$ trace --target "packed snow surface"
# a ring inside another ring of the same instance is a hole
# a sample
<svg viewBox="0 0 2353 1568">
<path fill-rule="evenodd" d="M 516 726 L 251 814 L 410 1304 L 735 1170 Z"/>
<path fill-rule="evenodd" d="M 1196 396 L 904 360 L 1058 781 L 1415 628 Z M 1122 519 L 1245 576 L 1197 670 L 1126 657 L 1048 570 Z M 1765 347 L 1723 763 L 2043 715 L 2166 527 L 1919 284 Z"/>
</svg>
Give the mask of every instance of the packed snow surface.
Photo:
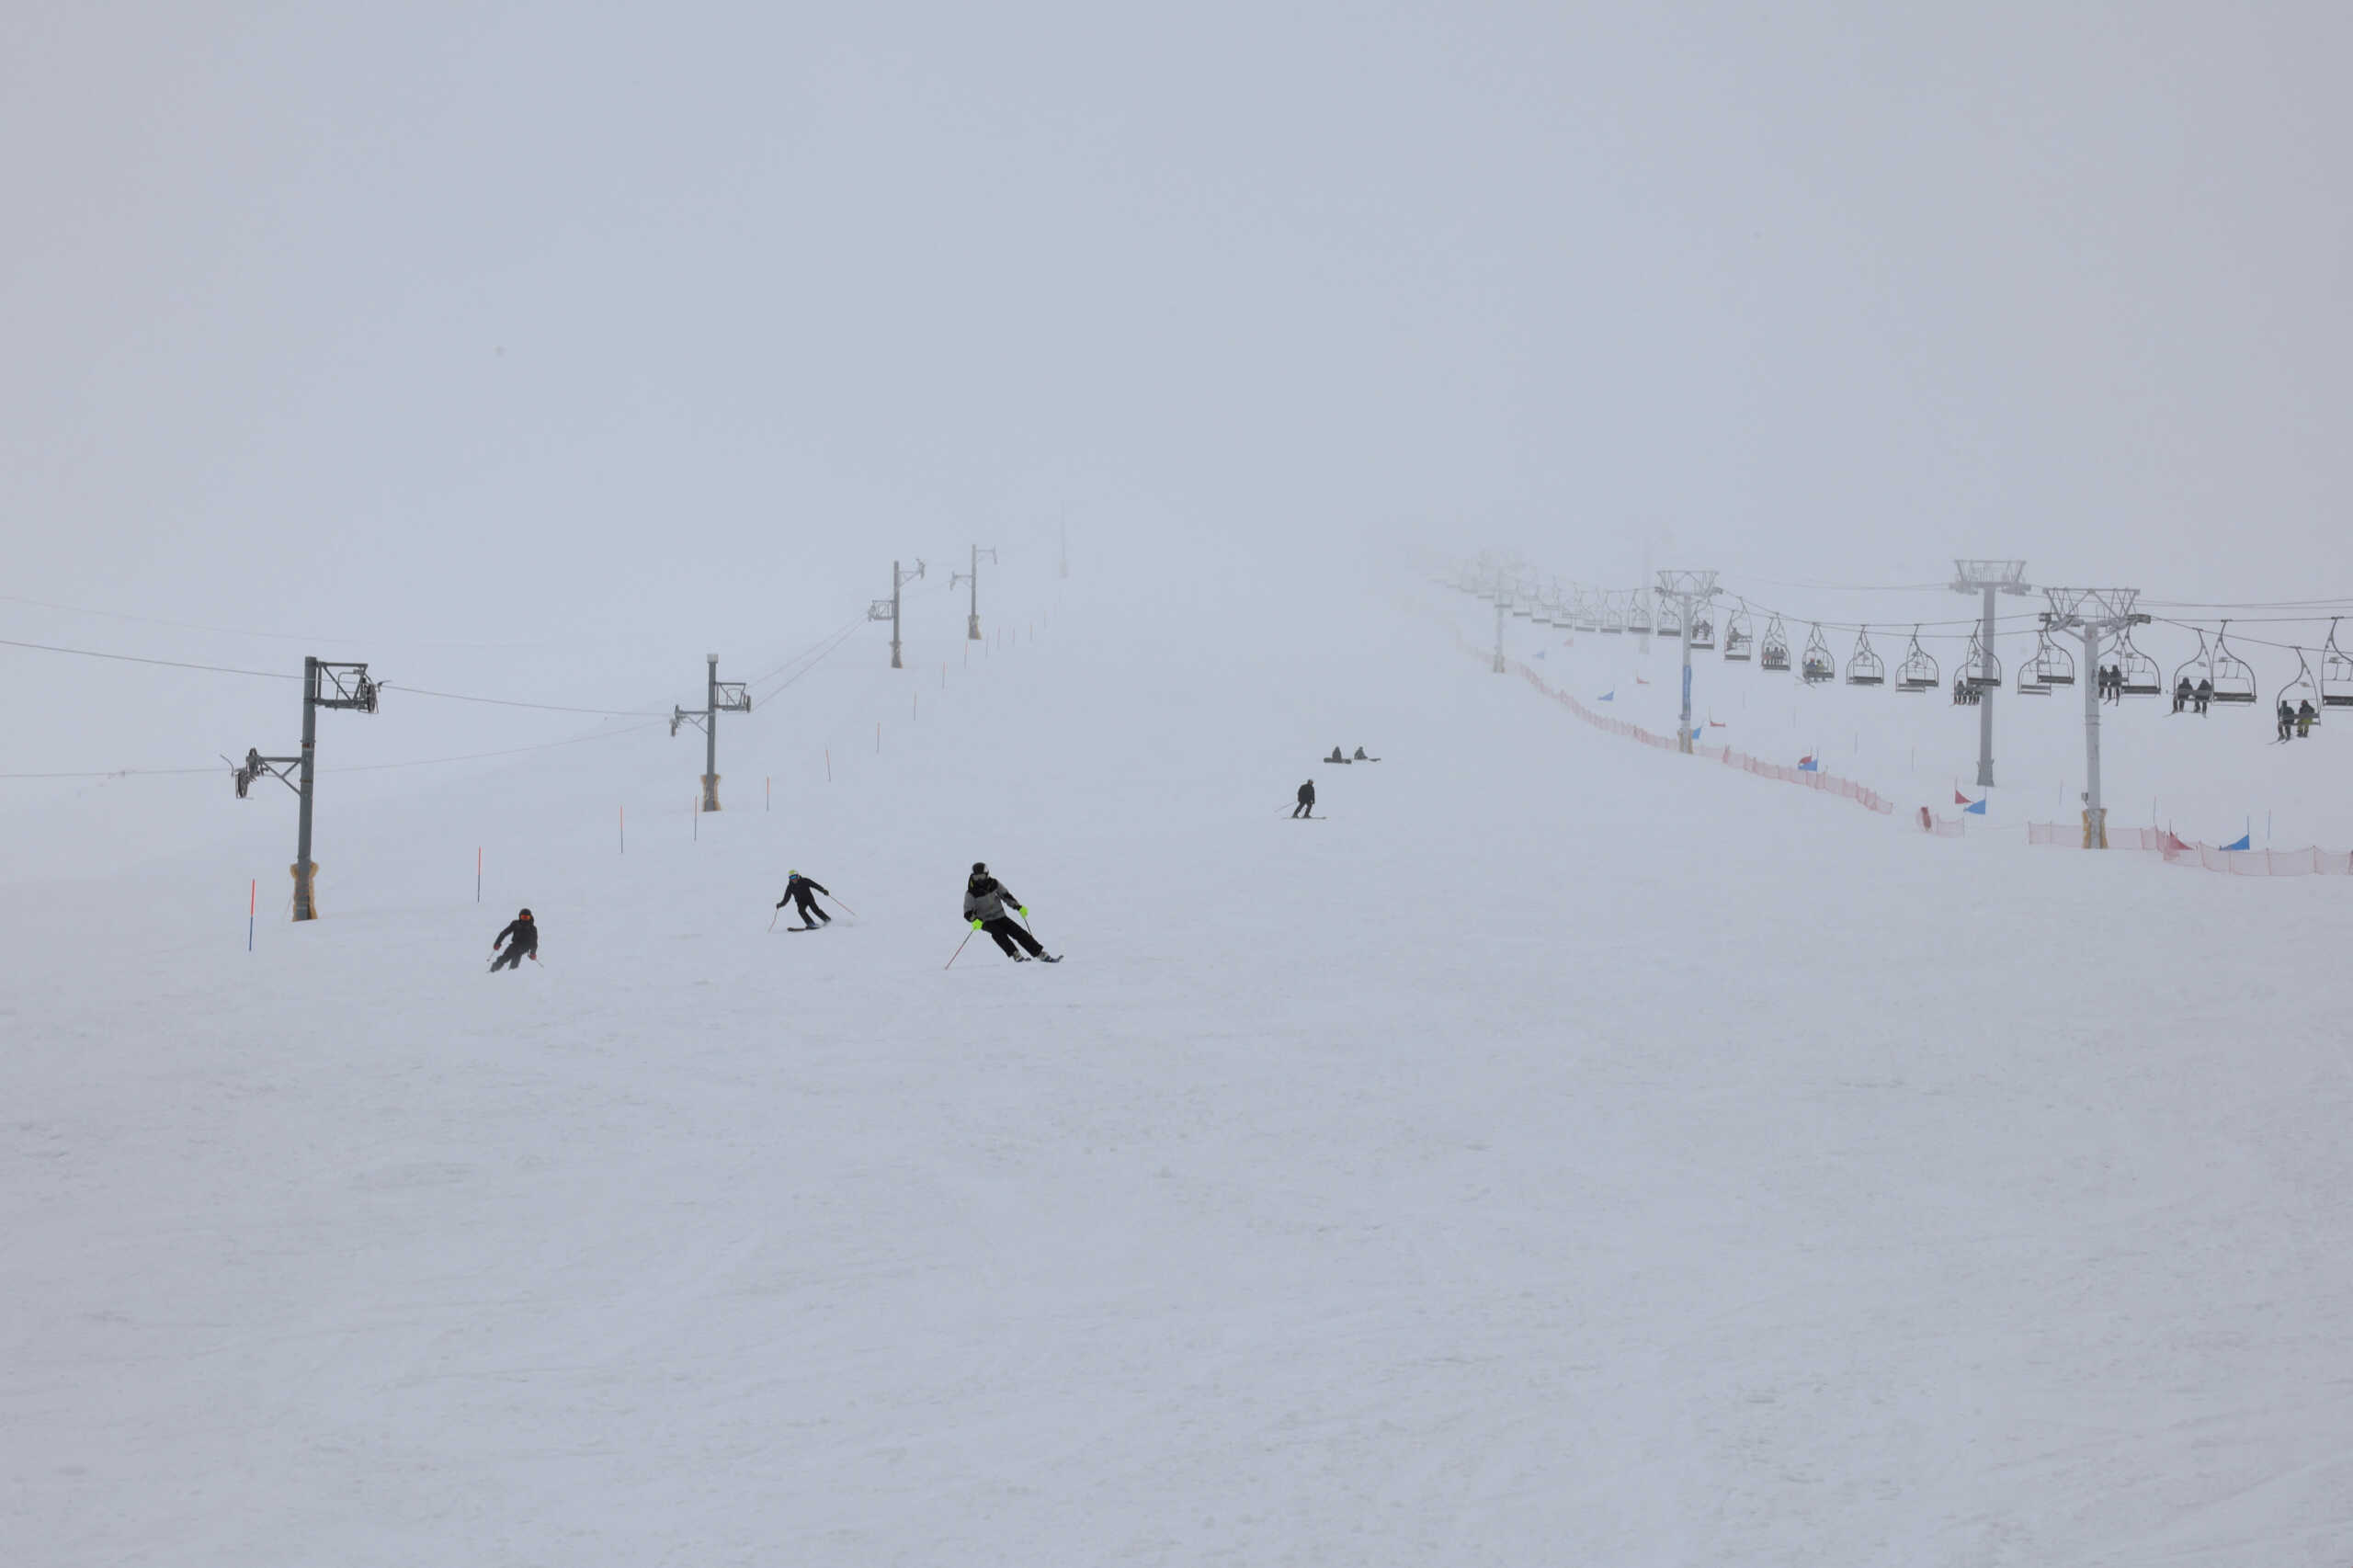
<svg viewBox="0 0 2353 1568">
<path fill-rule="evenodd" d="M 159 860 L 80 878 L 13 874 L 0 1022 L 2 1557 L 24 1564 L 1263 1563 L 2237 1564 L 2344 1568 L 2353 1542 L 2353 1150 L 2342 879 L 2256 882 L 2024 846 L 2017 834 L 1929 840 L 1905 818 L 1949 794 L 1927 767 L 1894 818 L 1605 736 L 1457 647 L 1491 631 L 1472 603 L 1426 585 L 1312 596 L 1156 577 L 1132 592 L 1049 583 L 969 651 L 940 608 L 896 674 L 867 636 L 722 734 L 722 813 L 688 813 L 702 743 L 653 730 L 446 776 L 322 783 L 320 922 L 283 921 L 293 801 L 203 782 L 202 830 Z M 1012 965 L 979 937 L 947 969 L 972 860 L 999 872 L 1063 966 Z M 792 867 L 858 911 L 814 936 L 765 928 Z M 543 965 L 486 976 L 488 937 L 524 903 L 540 916 Z M 1945 709 L 1938 735 L 1965 758 L 1975 720 Z M 1305 778 L 1326 821 L 1289 820 Z M 1361 742 L 1380 765 L 1319 765 Z M 1760 755 L 1813 748 L 1731 733 Z M 246 880 L 265 910 L 245 952 Z M 2225 761 L 2182 785 L 2223 793 Z"/>
</svg>

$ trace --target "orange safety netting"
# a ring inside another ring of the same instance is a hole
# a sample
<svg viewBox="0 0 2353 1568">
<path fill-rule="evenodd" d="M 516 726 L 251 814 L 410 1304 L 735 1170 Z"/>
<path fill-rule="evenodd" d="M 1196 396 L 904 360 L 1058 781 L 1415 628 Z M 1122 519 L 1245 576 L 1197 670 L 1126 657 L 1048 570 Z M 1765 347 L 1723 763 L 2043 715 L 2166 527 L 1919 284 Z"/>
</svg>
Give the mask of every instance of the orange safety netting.
<svg viewBox="0 0 2353 1568">
<path fill-rule="evenodd" d="M 2236 850 L 2181 839 L 2168 830 L 2152 827 L 2109 827 L 2109 847 L 2159 853 L 2168 864 L 2189 866 L 2239 877 L 2289 877 L 2316 875 L 2353 875 L 2353 851 L 2334 851 L 2313 846 L 2289 850 L 2256 849 Z M 2028 824 L 2029 844 L 2065 847 L 2081 847 L 2082 829 L 2068 824 Z"/>
<path fill-rule="evenodd" d="M 1824 772 L 1769 762 L 1727 747 L 1694 746 L 1693 754 L 1753 775 L 1789 783 L 1852 801 L 1879 814 L 1893 814 L 1893 802 L 1864 785 Z M 1552 687 L 1525 662 L 1512 661 L 1512 667 L 1539 690 L 1585 722 L 1606 733 L 1664 750 L 1679 750 L 1675 737 L 1653 733 L 1632 723 L 1600 714 L 1573 697 Z M 1457 634 L 1458 646 L 1483 659 L 1491 656 Z"/>
</svg>

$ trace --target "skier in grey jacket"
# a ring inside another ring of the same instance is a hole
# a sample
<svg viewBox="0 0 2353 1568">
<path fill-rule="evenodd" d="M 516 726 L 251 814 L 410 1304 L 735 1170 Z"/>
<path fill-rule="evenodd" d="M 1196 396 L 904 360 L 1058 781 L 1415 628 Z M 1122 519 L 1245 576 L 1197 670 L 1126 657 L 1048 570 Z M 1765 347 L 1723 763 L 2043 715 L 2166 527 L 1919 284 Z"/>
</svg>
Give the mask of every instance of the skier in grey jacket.
<svg viewBox="0 0 2353 1568">
<path fill-rule="evenodd" d="M 1045 955 L 1041 946 L 1026 926 L 1010 918 L 1006 912 L 1008 906 L 1026 915 L 1026 907 L 1000 882 L 988 873 L 985 863 L 974 862 L 963 900 L 963 915 L 975 928 L 986 931 L 1006 955 L 1017 961 L 1028 961 L 1031 957 L 1056 963 L 1060 959 Z"/>
</svg>

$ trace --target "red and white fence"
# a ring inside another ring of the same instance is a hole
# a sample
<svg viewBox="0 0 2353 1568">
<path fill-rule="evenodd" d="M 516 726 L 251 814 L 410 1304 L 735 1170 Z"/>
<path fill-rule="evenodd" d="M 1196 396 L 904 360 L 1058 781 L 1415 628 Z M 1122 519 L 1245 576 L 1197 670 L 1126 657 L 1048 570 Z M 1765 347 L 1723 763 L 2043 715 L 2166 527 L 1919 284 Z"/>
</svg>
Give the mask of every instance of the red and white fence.
<svg viewBox="0 0 2353 1568">
<path fill-rule="evenodd" d="M 1893 802 L 1865 785 L 1824 772 L 1769 762 L 1728 747 L 1694 746 L 1694 755 L 1752 775 L 1797 785 L 1854 801 L 1879 814 L 1893 814 Z M 1532 686 L 1585 722 L 1604 732 L 1663 750 L 1679 750 L 1676 737 L 1655 733 L 1632 723 L 1601 714 L 1568 694 L 1552 687 L 1529 665 L 1514 660 L 1513 666 Z M 1491 656 L 1458 636 L 1458 643 L 1466 651 L 1483 658 Z"/>
<path fill-rule="evenodd" d="M 2353 852 L 2308 847 L 2288 850 L 2257 849 L 2235 850 L 2182 839 L 2165 829 L 2151 827 L 2109 828 L 2109 848 L 2158 853 L 2167 864 L 2189 866 L 2229 875 L 2246 877 L 2295 877 L 2315 875 L 2353 875 Z M 2080 849 L 2084 832 L 2077 824 L 2029 823 L 2029 844 Z"/>
</svg>

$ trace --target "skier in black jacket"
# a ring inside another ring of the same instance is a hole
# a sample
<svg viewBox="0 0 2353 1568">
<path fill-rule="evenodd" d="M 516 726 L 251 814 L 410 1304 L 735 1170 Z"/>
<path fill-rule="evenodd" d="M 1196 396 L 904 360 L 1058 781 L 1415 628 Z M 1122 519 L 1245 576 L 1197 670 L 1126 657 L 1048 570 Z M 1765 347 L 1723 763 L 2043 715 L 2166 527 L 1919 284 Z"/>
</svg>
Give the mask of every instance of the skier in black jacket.
<svg viewBox="0 0 2353 1568">
<path fill-rule="evenodd" d="M 974 928 L 986 931 L 1007 956 L 1020 962 L 1034 957 L 1047 962 L 1060 962 L 1060 958 L 1045 954 L 1041 946 L 1028 929 L 1006 915 L 1008 905 L 1026 915 L 1026 909 L 1010 891 L 990 875 L 984 863 L 975 862 L 972 867 L 963 902 L 963 914 Z"/>
<path fill-rule="evenodd" d="M 1297 793 L 1298 804 L 1291 816 L 1295 820 L 1303 816 L 1312 818 L 1315 796 L 1314 787 L 1312 779 L 1302 783 Z"/>
<path fill-rule="evenodd" d="M 538 933 L 531 912 L 525 908 L 520 910 L 517 918 L 503 929 L 493 941 L 494 950 L 506 943 L 505 951 L 494 960 L 489 972 L 496 972 L 501 967 L 519 970 L 519 964 L 526 956 L 536 958 Z"/>
<path fill-rule="evenodd" d="M 829 890 L 791 869 L 784 894 L 775 907 L 780 911 L 789 901 L 796 903 L 796 911 L 802 923 L 799 929 L 810 929 L 819 923 L 830 924 L 830 916 L 814 904 L 813 893 L 822 893 L 831 897 Z"/>
</svg>

